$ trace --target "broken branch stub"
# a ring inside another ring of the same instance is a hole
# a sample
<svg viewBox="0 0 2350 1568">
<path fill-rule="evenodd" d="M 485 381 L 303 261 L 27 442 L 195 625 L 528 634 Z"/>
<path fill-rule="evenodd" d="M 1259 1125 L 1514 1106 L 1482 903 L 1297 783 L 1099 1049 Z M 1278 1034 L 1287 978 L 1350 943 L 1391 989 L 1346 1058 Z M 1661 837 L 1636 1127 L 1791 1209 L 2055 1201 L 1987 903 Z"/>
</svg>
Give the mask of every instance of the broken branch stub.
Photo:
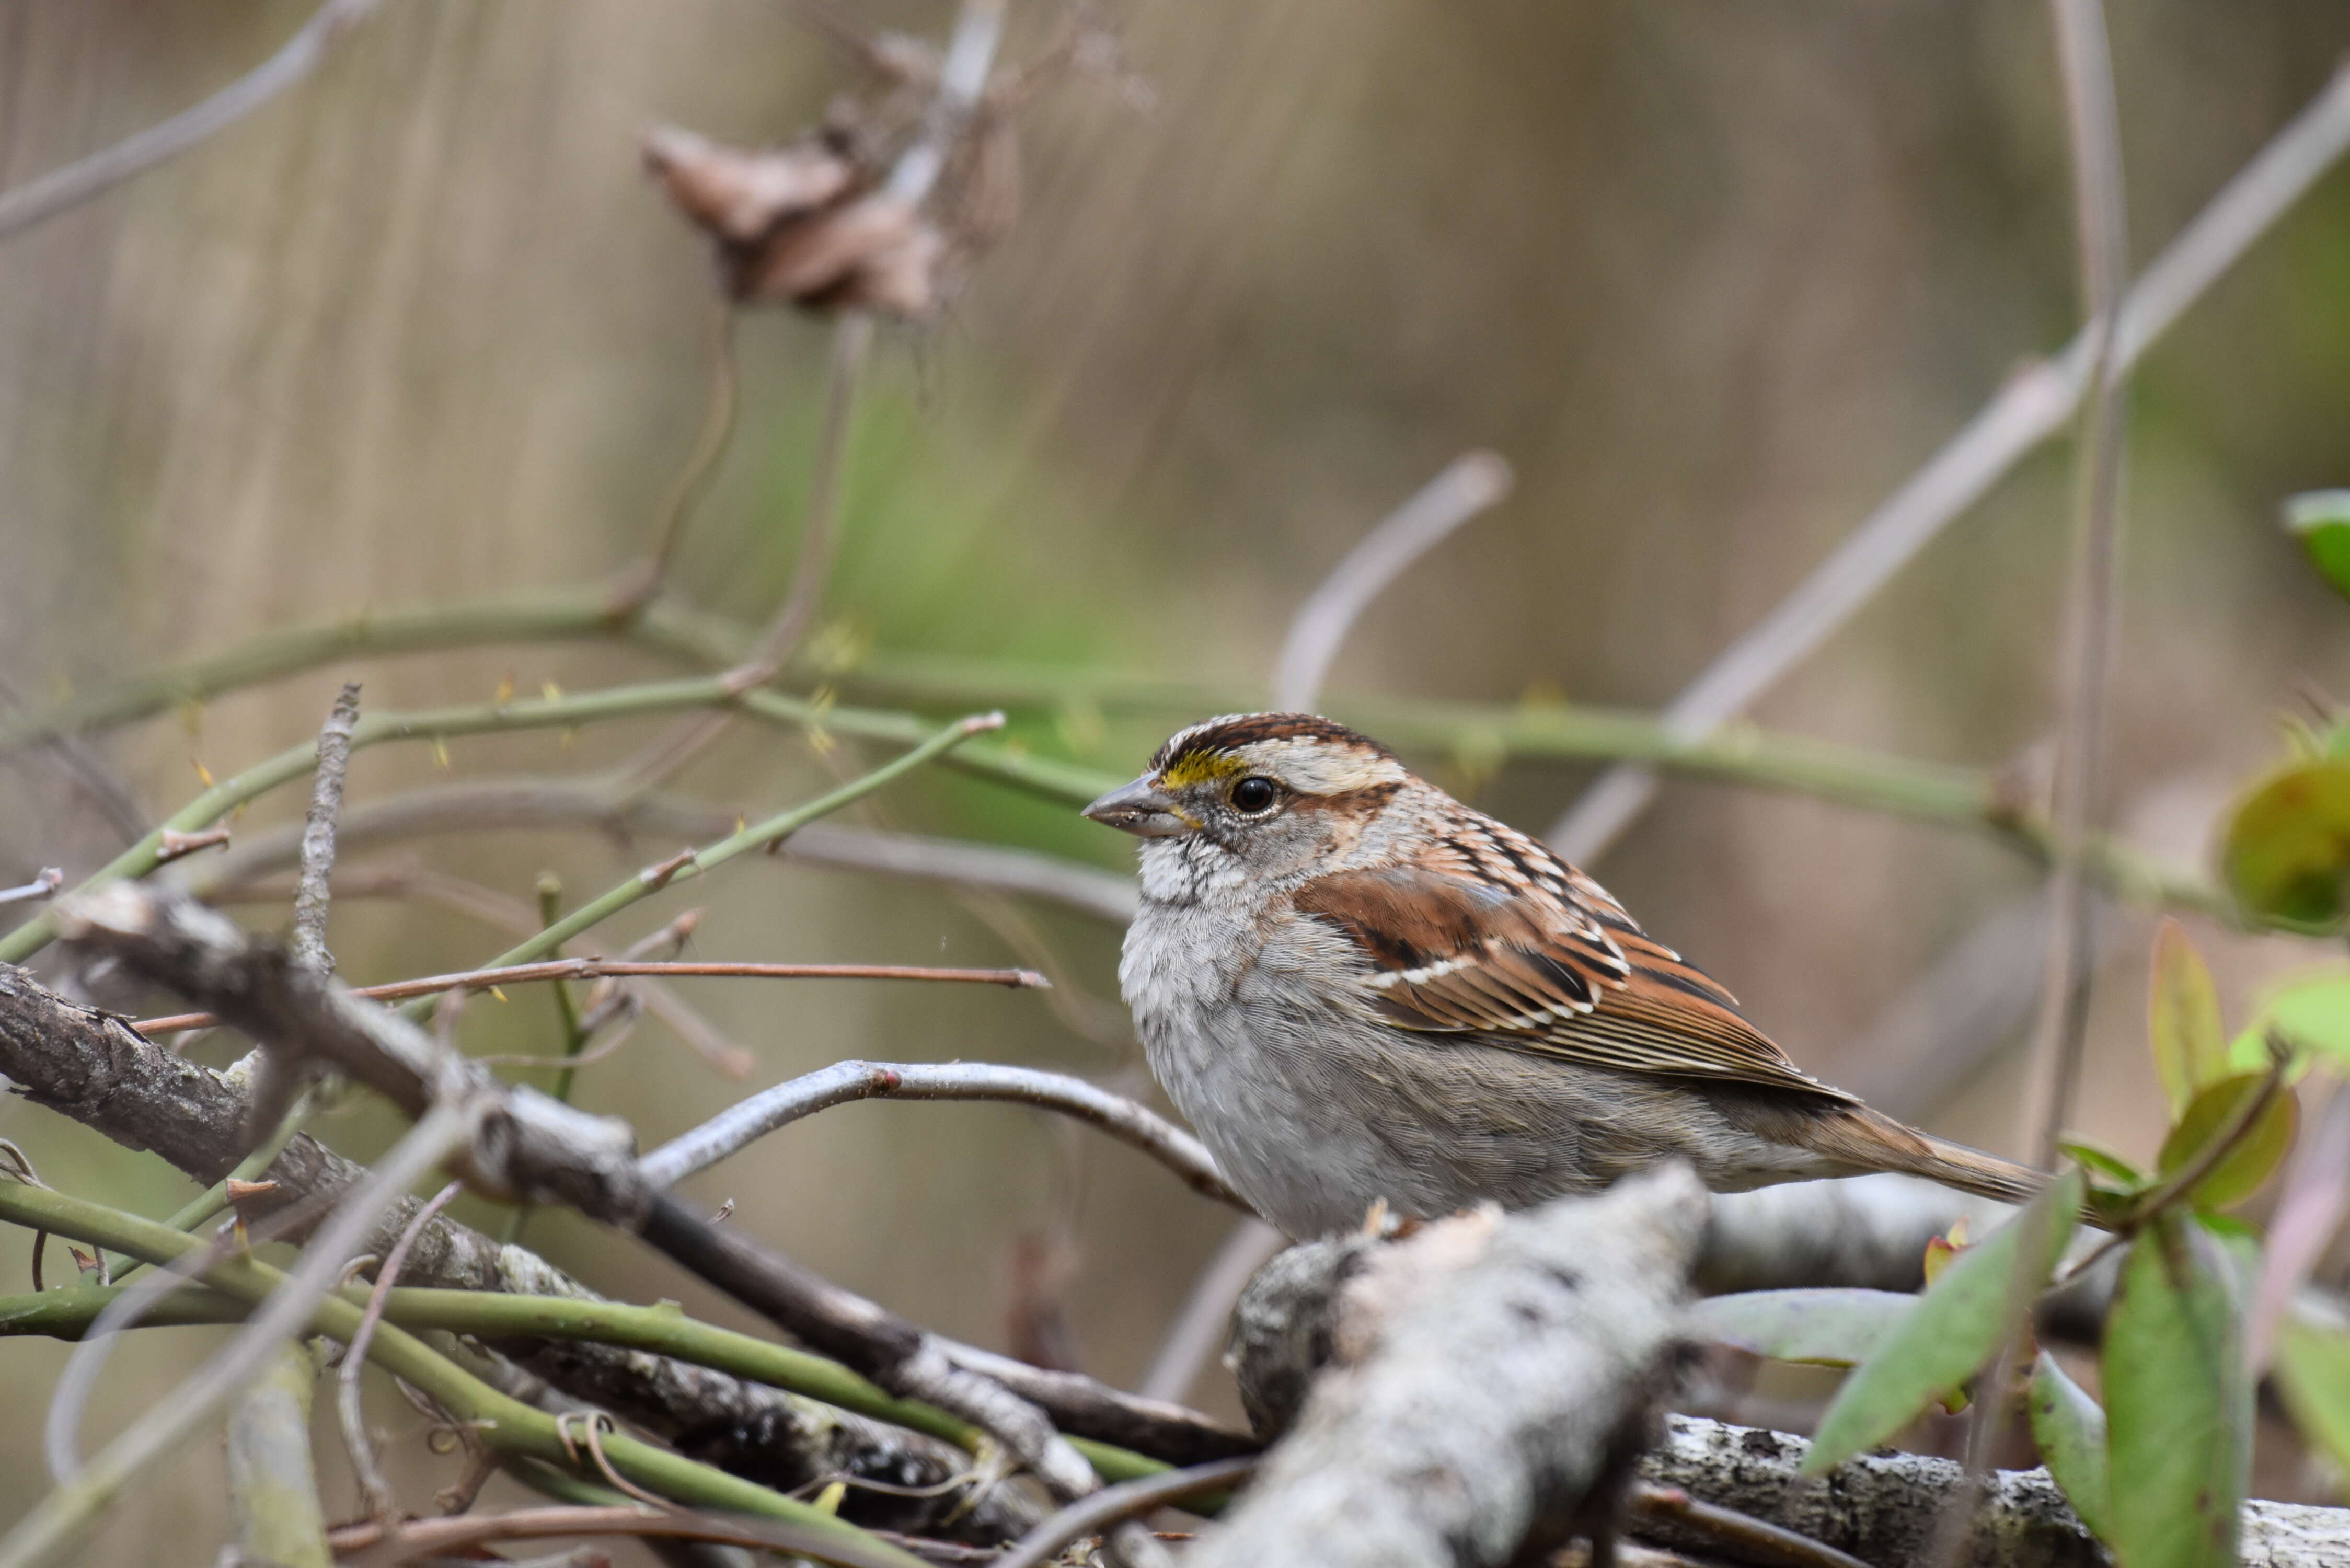
<svg viewBox="0 0 2350 1568">
<path fill-rule="evenodd" d="M 1523 1552 L 1607 1527 L 1620 1487 L 1648 1431 L 1652 1405 L 1680 1363 L 1679 1307 L 1708 1212 L 1707 1194 L 1685 1168 L 1674 1167 L 1624 1182 L 1599 1197 L 1565 1199 L 1507 1218 L 1489 1210 L 1435 1223 L 1389 1245 L 1352 1237 L 1301 1248 L 1262 1272 L 1244 1300 L 1237 1369 L 1252 1409 L 1275 1415 L 1295 1397 L 1281 1385 L 1311 1382 L 1291 1428 L 1230 1520 L 1186 1561 L 1192 1568 L 1307 1561 L 1335 1568 L 1356 1564 L 1509 1564 Z"/>
</svg>

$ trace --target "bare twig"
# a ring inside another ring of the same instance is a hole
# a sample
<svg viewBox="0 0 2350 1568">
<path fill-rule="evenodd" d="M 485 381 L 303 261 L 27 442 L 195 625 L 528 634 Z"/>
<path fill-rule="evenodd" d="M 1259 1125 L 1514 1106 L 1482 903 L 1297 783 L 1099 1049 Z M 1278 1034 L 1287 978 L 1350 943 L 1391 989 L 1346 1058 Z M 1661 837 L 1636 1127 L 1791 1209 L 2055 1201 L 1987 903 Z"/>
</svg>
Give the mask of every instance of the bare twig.
<svg viewBox="0 0 2350 1568">
<path fill-rule="evenodd" d="M 1101 1534 L 1122 1522 L 1141 1517 L 1163 1506 L 1184 1501 L 1208 1492 L 1226 1490 L 1250 1477 L 1263 1460 L 1255 1455 L 1212 1461 L 1109 1487 L 1067 1506 L 1035 1528 L 1008 1552 L 993 1560 L 993 1568 L 1042 1568 L 1069 1544 L 1087 1536 Z"/>
<path fill-rule="evenodd" d="M 834 1064 L 755 1095 L 644 1157 L 639 1168 L 649 1184 L 664 1189 L 724 1158 L 773 1130 L 834 1106 L 876 1097 L 1003 1101 L 1029 1105 L 1087 1121 L 1170 1167 L 1197 1191 L 1250 1213 L 1249 1205 L 1226 1185 L 1204 1147 L 1197 1140 L 1139 1104 L 1068 1075 L 1036 1069 L 988 1064 L 890 1064 L 852 1061 Z"/>
<path fill-rule="evenodd" d="M 291 949 L 296 961 L 330 973 L 335 963 L 325 939 L 330 896 L 330 880 L 337 850 L 337 827 L 349 764 L 351 735 L 359 718 L 359 684 L 348 681 L 342 688 L 319 734 L 313 792 L 301 833 L 300 870 L 295 899 Z"/>
<path fill-rule="evenodd" d="M 964 969 L 880 964 L 806 964 L 681 961 L 639 961 L 588 956 L 451 973 L 353 989 L 352 994 L 376 1000 L 400 1000 L 454 991 L 479 991 L 522 983 L 635 977 L 704 977 L 772 979 L 839 979 L 930 981 L 996 985 L 1017 989 L 1045 989 L 1050 983 L 1037 971 L 1023 969 Z M 209 1013 L 186 1013 L 141 1021 L 131 1025 L 143 1034 L 154 1035 L 217 1025 L 221 1020 Z"/>
<path fill-rule="evenodd" d="M 64 733 L 51 738 L 45 748 L 59 770 L 97 808 L 121 842 L 130 842 L 146 834 L 150 821 L 119 771 L 88 737 Z M 12 710 L 26 706 L 17 690 L 5 676 L 0 676 L 0 701 Z M 0 755 L 8 749 L 0 746 Z"/>
<path fill-rule="evenodd" d="M 2061 431 L 2092 384 L 2092 336 L 2085 329 L 2054 360 L 2035 366 L 2014 379 L 1764 618 L 1717 657 L 1664 712 L 1665 729 L 1678 741 L 1700 739 L 1734 716 L 1816 649 L 1906 564 L 2028 452 Z M 2345 68 L 2225 185 L 2144 274 L 2124 301 L 2113 341 L 2109 377 L 2124 372 L 2350 148 L 2350 68 Z M 1570 860 L 1589 861 L 1600 855 L 1654 797 L 1656 775 L 1645 766 L 1611 768 L 1549 831 L 1550 843 Z"/>
<path fill-rule="evenodd" d="M 1459 457 L 1360 539 L 1302 605 L 1292 620 L 1272 680 L 1274 706 L 1284 711 L 1308 711 L 1316 703 L 1331 661 L 1360 612 L 1414 562 L 1465 523 L 1507 497 L 1514 479 L 1509 463 L 1492 452 L 1474 451 Z"/>
<path fill-rule="evenodd" d="M 2086 1024 L 2093 902 L 2085 866 L 2086 843 L 2104 815 L 2106 710 L 2113 653 L 2122 448 L 2120 396 L 2126 368 L 2117 362 L 2115 333 L 2128 266 L 2120 138 L 2102 0 L 2051 0 L 2067 109 L 2088 362 L 2076 459 L 2076 511 L 2072 583 L 2068 598 L 2054 805 L 2055 856 L 2050 884 L 2050 947 L 2025 1122 L 2034 1158 L 2052 1168 L 2073 1095 Z"/>
<path fill-rule="evenodd" d="M 369 1344 L 382 1315 L 384 1303 L 408 1255 L 425 1226 L 463 1190 L 462 1182 L 450 1182 L 409 1221 L 380 1268 L 363 1315 L 345 1351 L 338 1372 L 337 1407 L 343 1437 L 369 1516 L 386 1519 L 397 1511 L 397 1501 L 379 1465 L 366 1428 L 361 1399 L 360 1376 Z"/>
<path fill-rule="evenodd" d="M 371 12 L 380 0 L 328 0 L 278 51 L 245 76 L 194 107 L 80 161 L 0 193 L 0 240 L 17 234 L 202 143 L 304 78 L 316 67 L 338 36 Z"/>
<path fill-rule="evenodd" d="M 0 889 L 0 904 L 49 898 L 63 885 L 64 877 L 62 867 L 45 867 L 28 883 Z"/>
</svg>

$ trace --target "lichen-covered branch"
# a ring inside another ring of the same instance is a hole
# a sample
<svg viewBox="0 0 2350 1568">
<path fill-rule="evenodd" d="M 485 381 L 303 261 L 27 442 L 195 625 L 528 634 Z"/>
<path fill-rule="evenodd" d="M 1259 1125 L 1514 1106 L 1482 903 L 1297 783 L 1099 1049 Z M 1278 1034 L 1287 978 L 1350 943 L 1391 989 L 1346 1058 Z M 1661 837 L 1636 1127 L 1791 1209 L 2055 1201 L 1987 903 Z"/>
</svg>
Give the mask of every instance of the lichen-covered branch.
<svg viewBox="0 0 2350 1568">
<path fill-rule="evenodd" d="M 1294 1563 L 1500 1568 L 1575 1536 L 1611 1533 L 1618 1486 L 1679 1357 L 1678 1308 L 1705 1223 L 1707 1195 L 1684 1167 L 1627 1180 L 1598 1198 L 1566 1198 L 1506 1219 L 1488 1210 L 1437 1223 L 1402 1241 L 1356 1251 L 1341 1282 L 1273 1266 L 1243 1301 L 1243 1319 L 1289 1324 L 1275 1341 L 1305 1349 L 1316 1338 L 1333 1354 L 1242 1503 L 1186 1563 L 1200 1568 Z M 1253 1354 L 1244 1325 L 1240 1371 L 1244 1385 L 1282 1358 Z M 1295 1251 L 1347 1256 L 1346 1241 Z M 1251 1394 L 1253 1411 L 1273 1407 L 1261 1386 Z"/>
</svg>

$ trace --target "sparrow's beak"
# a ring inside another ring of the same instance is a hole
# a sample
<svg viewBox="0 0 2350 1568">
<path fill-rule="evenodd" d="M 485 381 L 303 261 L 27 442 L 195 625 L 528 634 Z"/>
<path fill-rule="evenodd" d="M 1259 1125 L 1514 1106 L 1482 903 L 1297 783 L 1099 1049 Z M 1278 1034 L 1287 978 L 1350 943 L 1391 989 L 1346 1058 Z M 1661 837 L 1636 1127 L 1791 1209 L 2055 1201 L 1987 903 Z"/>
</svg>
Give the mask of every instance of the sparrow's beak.
<svg viewBox="0 0 2350 1568">
<path fill-rule="evenodd" d="M 1141 837 L 1168 836 L 1196 829 L 1200 825 L 1183 813 L 1172 798 L 1156 787 L 1152 775 L 1148 774 L 1099 798 L 1082 810 L 1084 816 Z"/>
</svg>

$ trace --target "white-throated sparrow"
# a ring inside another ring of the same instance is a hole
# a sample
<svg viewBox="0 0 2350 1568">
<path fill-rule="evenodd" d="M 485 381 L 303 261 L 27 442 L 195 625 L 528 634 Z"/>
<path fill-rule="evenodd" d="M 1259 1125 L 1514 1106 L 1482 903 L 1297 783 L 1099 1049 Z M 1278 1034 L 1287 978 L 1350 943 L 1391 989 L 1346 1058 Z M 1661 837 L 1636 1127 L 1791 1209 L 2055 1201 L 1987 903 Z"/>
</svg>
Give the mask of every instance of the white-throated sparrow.
<svg viewBox="0 0 2350 1568">
<path fill-rule="evenodd" d="M 1376 1199 L 1410 1215 L 1438 1216 L 1488 1199 L 1517 1208 L 1681 1158 L 1716 1191 L 1872 1171 L 1905 1171 L 2000 1199 L 2021 1200 L 2045 1182 L 2038 1172 L 1926 1136 L 1806 1075 L 1741 1014 L 1731 993 L 1640 929 L 1604 888 L 1539 844 L 1416 777 L 1378 742 L 1311 714 L 1264 713 L 1211 719 L 1169 739 L 1142 777 L 1086 807 L 1087 815 L 1141 838 L 1142 907 L 1126 937 L 1119 978 L 1154 1073 L 1240 1192 L 1292 1237 L 1312 1237 L 1357 1223 Z"/>
</svg>

